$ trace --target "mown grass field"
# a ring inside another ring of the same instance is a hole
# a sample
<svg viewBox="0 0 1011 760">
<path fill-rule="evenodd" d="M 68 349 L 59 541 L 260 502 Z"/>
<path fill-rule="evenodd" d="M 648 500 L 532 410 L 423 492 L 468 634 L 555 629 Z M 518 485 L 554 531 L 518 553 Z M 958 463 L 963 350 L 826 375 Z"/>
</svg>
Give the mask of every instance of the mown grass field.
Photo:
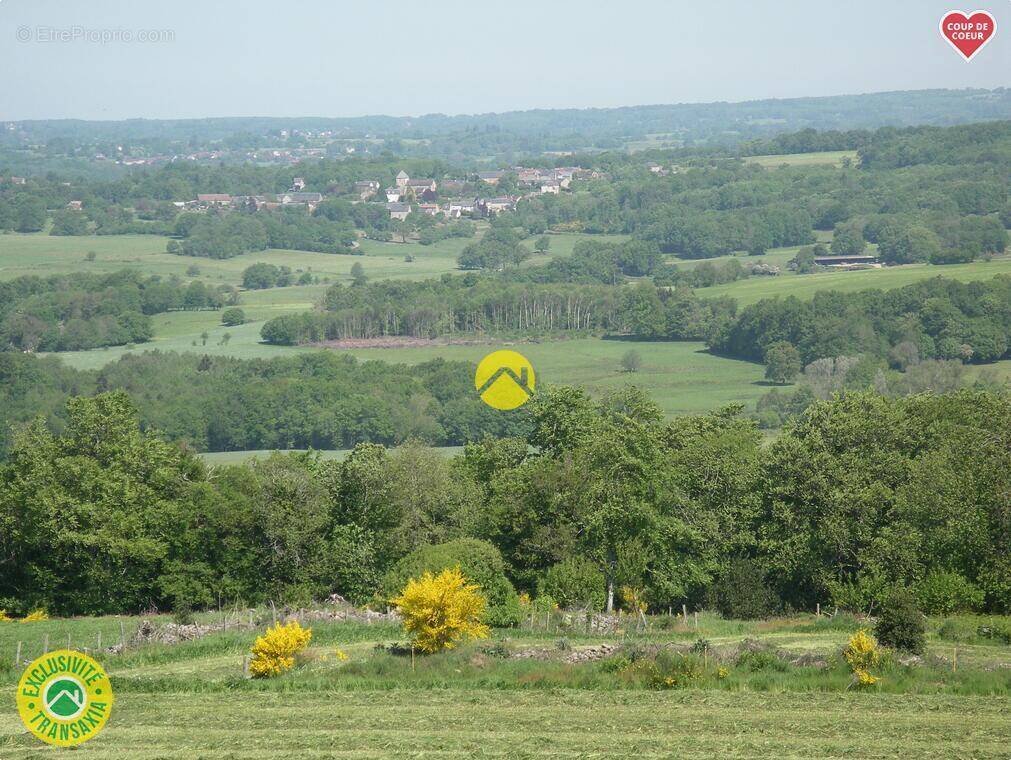
<svg viewBox="0 0 1011 760">
<path fill-rule="evenodd" d="M 99 655 L 113 680 L 117 703 L 107 729 L 74 752 L 94 758 L 519 757 L 759 757 L 1008 757 L 1011 734 L 1011 672 L 1011 646 L 945 640 L 945 620 L 931 619 L 929 665 L 884 669 L 882 684 L 869 691 L 852 690 L 845 666 L 756 669 L 727 660 L 728 676 L 683 689 L 656 692 L 602 662 L 566 663 L 557 648 L 561 635 L 572 650 L 605 643 L 617 646 L 682 645 L 705 637 L 716 659 L 747 638 L 792 651 L 833 655 L 863 623 L 847 616 L 832 619 L 803 615 L 767 621 L 725 621 L 703 612 L 698 625 L 661 616 L 650 617 L 651 631 L 603 635 L 524 629 L 495 630 L 491 641 L 474 642 L 444 654 L 416 658 L 375 650 L 375 644 L 404 640 L 398 625 L 315 621 L 311 646 L 302 665 L 280 678 L 261 681 L 242 678 L 242 658 L 272 614 L 258 609 L 255 628 L 234 629 L 176 645 L 132 644 L 124 653 Z M 0 625 L 0 689 L 12 708 L 0 711 L 0 757 L 39 757 L 50 751 L 25 732 L 12 706 L 17 674 L 8 666 L 15 638 L 25 641 L 26 659 L 41 651 L 43 636 L 59 643 L 69 631 L 83 648 L 103 629 L 106 642 L 119 640 L 117 617 Z M 515 659 L 489 653 L 534 648 L 556 651 L 543 658 Z M 973 631 L 976 618 L 951 619 Z M 948 666 L 957 645 L 959 670 Z M 337 646 L 348 655 L 345 663 L 333 656 Z M 124 620 L 129 637 L 138 618 Z M 207 623 L 219 615 L 212 612 L 197 616 Z"/>
<path fill-rule="evenodd" d="M 180 694 L 168 692 L 119 695 L 110 723 L 101 735 L 73 751 L 75 757 L 147 760 L 157 758 L 312 758 L 547 757 L 650 758 L 689 757 L 875 758 L 946 757 L 1007 758 L 1009 716 L 1003 699 L 941 696 L 905 697 L 840 694 L 607 693 L 577 692 L 500 693 L 442 690 L 420 694 L 408 691 L 325 694 Z M 9 710 L 0 720 L 0 757 L 51 757 L 54 753 L 20 730 Z"/>
</svg>

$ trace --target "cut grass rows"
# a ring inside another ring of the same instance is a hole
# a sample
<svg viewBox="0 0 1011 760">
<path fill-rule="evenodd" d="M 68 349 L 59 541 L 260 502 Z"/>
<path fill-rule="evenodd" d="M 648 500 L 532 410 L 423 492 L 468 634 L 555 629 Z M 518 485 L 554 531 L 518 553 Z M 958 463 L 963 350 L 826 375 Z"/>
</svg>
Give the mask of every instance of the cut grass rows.
<svg viewBox="0 0 1011 760">
<path fill-rule="evenodd" d="M 781 757 L 1007 757 L 1009 706 L 1003 698 L 900 697 L 856 694 L 776 694 L 691 692 L 581 693 L 460 692 L 447 690 L 420 694 L 409 692 L 314 694 L 210 694 L 132 693 L 119 696 L 112 721 L 100 736 L 77 750 L 83 756 L 101 758 L 212 757 L 216 758 L 395 757 L 444 756 L 521 757 L 668 757 L 687 754 L 714 757 L 751 757 L 770 754 Z M 16 715 L 9 711 L 0 715 L 0 756 L 29 757 L 40 746 L 22 731 Z"/>
</svg>

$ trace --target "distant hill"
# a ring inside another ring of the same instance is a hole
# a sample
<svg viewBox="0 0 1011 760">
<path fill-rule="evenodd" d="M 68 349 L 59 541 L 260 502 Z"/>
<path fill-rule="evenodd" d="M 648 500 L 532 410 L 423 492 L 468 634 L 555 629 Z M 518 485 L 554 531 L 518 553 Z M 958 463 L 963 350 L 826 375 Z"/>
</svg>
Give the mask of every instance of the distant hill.
<svg viewBox="0 0 1011 760">
<path fill-rule="evenodd" d="M 7 148 L 43 143 L 55 147 L 106 142 L 150 145 L 153 150 L 184 146 L 188 150 L 216 145 L 234 149 L 301 140 L 301 134 L 326 132 L 331 140 L 384 140 L 394 152 L 447 156 L 489 156 L 510 153 L 620 148 L 646 137 L 674 147 L 731 143 L 809 128 L 841 130 L 885 126 L 946 125 L 1011 118 L 1011 88 L 992 89 L 902 91 L 838 96 L 709 103 L 634 106 L 617 108 L 553 109 L 453 116 L 431 114 L 415 117 L 370 116 L 339 118 L 315 117 L 255 117 L 166 120 L 137 119 L 120 121 L 44 120 L 12 122 L 0 139 L 0 144 Z"/>
</svg>

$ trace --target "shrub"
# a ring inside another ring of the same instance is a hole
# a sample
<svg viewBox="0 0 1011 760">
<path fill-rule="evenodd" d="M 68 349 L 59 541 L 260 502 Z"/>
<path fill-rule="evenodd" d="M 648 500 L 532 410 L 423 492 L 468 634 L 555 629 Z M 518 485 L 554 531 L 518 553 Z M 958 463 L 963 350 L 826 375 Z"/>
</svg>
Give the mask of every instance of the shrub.
<svg viewBox="0 0 1011 760">
<path fill-rule="evenodd" d="M 224 326 L 238 326 L 245 323 L 245 316 L 244 312 L 241 308 L 234 307 L 223 310 L 221 317 L 221 321 Z"/>
<path fill-rule="evenodd" d="M 495 626 L 507 626 L 519 623 L 521 616 L 518 598 L 512 584 L 507 577 L 505 563 L 498 549 L 488 542 L 475 539 L 461 539 L 440 544 L 422 546 L 398 561 L 386 575 L 383 584 L 384 595 L 388 598 L 402 590 L 409 579 L 420 577 L 425 571 L 436 574 L 444 570 L 458 567 L 466 578 L 479 585 L 487 604 L 486 623 Z"/>
<path fill-rule="evenodd" d="M 864 630 L 860 630 L 850 638 L 843 652 L 843 656 L 853 672 L 858 686 L 871 686 L 881 679 L 869 671 L 880 663 L 880 654 L 877 641 Z"/>
<path fill-rule="evenodd" d="M 580 608 L 601 611 L 605 602 L 604 579 L 600 568 L 590 561 L 577 557 L 572 557 L 554 565 L 547 570 L 538 585 L 538 594 L 552 596 L 562 608 Z"/>
<path fill-rule="evenodd" d="M 24 617 L 20 622 L 23 623 L 39 622 L 48 620 L 49 617 L 46 611 L 42 609 L 36 609 Z"/>
<path fill-rule="evenodd" d="M 253 656 L 249 667 L 251 675 L 258 678 L 275 676 L 293 668 L 297 654 L 306 648 L 311 638 L 312 633 L 311 629 L 303 629 L 296 619 L 285 624 L 279 623 L 266 631 L 265 635 L 257 638 L 252 649 Z"/>
<path fill-rule="evenodd" d="M 904 590 L 899 589 L 892 592 L 886 599 L 875 628 L 875 633 L 879 642 L 885 646 L 919 655 L 925 651 L 925 625 L 923 616 L 911 594 Z"/>
<path fill-rule="evenodd" d="M 915 588 L 915 596 L 924 613 L 938 615 L 948 615 L 958 611 L 973 611 L 982 606 L 984 600 L 982 591 L 960 574 L 951 572 L 933 572 L 920 581 Z"/>
<path fill-rule="evenodd" d="M 784 672 L 788 669 L 788 664 L 773 652 L 766 650 L 754 650 L 746 649 L 738 654 L 736 661 L 736 665 L 744 668 L 751 672 L 769 671 Z"/>
<path fill-rule="evenodd" d="M 622 598 L 625 609 L 634 614 L 645 613 L 648 608 L 642 589 L 626 585 L 621 588 Z"/>
<path fill-rule="evenodd" d="M 15 619 L 7 615 L 6 609 L 0 609 L 0 623 L 7 622 L 11 622 Z"/>
<path fill-rule="evenodd" d="M 656 689 L 666 689 L 685 688 L 697 683 L 703 679 L 705 675 L 704 661 L 696 655 L 664 652 L 660 652 L 654 662 L 646 666 L 649 685 Z"/>
<path fill-rule="evenodd" d="M 173 621 L 178 625 L 189 625 L 194 623 L 194 611 L 192 606 L 187 600 L 182 600 L 175 604 L 172 615 Z"/>
<path fill-rule="evenodd" d="M 717 609 L 724 618 L 733 619 L 762 619 L 774 614 L 780 608 L 780 601 L 776 593 L 765 583 L 764 574 L 758 563 L 754 560 L 738 558 L 731 561 L 727 571 L 720 581 L 711 588 L 708 602 Z"/>
<path fill-rule="evenodd" d="M 626 352 L 622 357 L 620 363 L 623 371 L 631 373 L 637 372 L 642 367 L 642 358 L 638 351 L 633 349 Z"/>
<path fill-rule="evenodd" d="M 423 652 L 432 653 L 452 648 L 463 638 L 487 638 L 490 629 L 482 622 L 485 615 L 486 602 L 477 584 L 469 584 L 458 566 L 457 568 L 443 570 L 437 576 L 426 570 L 419 579 L 410 578 L 399 596 L 390 600 L 396 604 L 404 622 L 405 631 L 414 635 L 414 645 Z"/>
</svg>

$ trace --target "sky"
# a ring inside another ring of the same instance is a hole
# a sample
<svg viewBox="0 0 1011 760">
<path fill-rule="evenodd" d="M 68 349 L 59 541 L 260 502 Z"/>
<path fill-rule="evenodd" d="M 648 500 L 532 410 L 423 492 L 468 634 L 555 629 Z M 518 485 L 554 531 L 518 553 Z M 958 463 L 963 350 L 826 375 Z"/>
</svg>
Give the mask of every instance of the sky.
<svg viewBox="0 0 1011 760">
<path fill-rule="evenodd" d="M 968 64 L 939 36 L 938 21 L 954 5 L 927 0 L 721 0 L 686 3 L 673 0 L 497 0 L 488 3 L 469 0 L 272 0 L 0 0 L 0 119 L 87 118 L 195 118 L 215 116 L 327 116 L 453 114 L 535 109 L 748 100 L 918 89 L 1011 86 L 1011 0 L 996 0 L 962 9 L 991 11 L 998 31 Z"/>
</svg>

